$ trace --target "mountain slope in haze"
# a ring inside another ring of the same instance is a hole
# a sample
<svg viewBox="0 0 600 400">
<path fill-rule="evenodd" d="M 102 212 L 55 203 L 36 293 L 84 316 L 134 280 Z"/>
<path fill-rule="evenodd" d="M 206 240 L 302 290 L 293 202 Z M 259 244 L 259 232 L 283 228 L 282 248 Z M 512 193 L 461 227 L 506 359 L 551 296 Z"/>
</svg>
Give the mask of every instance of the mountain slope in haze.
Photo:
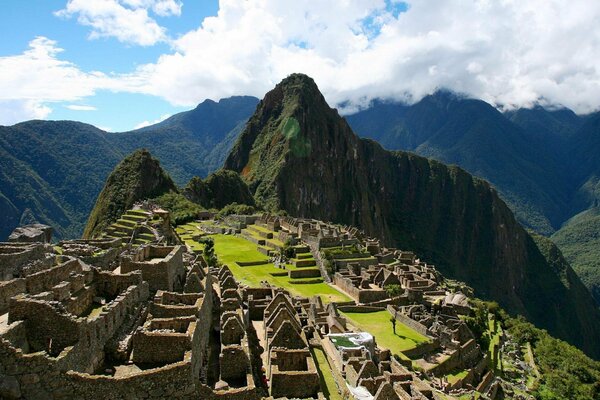
<svg viewBox="0 0 600 400">
<path fill-rule="evenodd" d="M 359 135 L 377 140 L 386 148 L 392 150 L 406 150 L 447 163 L 459 165 L 472 174 L 488 180 L 495 186 L 521 222 L 541 233 L 550 234 L 560 227 L 565 218 L 564 211 L 567 207 L 568 195 L 563 189 L 568 179 L 554 145 L 545 147 L 548 140 L 537 137 L 512 122 L 492 106 L 480 100 L 468 99 L 446 91 L 439 91 L 410 106 L 394 103 L 374 102 L 371 108 L 347 117 L 349 123 Z M 520 114 L 514 118 L 523 122 L 532 120 Z"/>
<path fill-rule="evenodd" d="M 258 99 L 250 97 L 233 97 L 216 102 L 207 100 L 193 110 L 177 114 L 159 124 L 131 132 L 117 133 L 106 132 L 86 124 L 69 121 L 30 121 L 11 126 L 0 126 L 0 236 L 0 240 L 5 240 L 15 227 L 24 222 L 40 222 L 54 226 L 56 239 L 81 237 L 87 219 L 108 175 L 123 157 L 141 147 L 147 148 L 160 159 L 164 167 L 179 185 L 184 185 L 194 176 L 204 176 L 221 167 L 224 159 L 245 122 L 255 109 Z"/>
<path fill-rule="evenodd" d="M 565 257 L 573 267 L 584 283 L 590 290 L 596 300 L 600 305 L 600 208 L 595 207 L 585 211 L 570 219 L 562 228 L 552 235 L 551 239 L 560 247 Z"/>
<path fill-rule="evenodd" d="M 192 110 L 177 114 L 157 124 L 137 130 L 111 135 L 110 140 L 125 153 L 131 152 L 138 148 L 146 148 L 156 157 L 160 160 L 166 170 L 170 173 L 177 184 L 184 185 L 194 176 L 204 177 L 222 166 L 225 158 L 250 115 L 254 112 L 258 102 L 258 98 L 247 96 L 235 96 L 215 102 L 207 99 Z"/>
<path fill-rule="evenodd" d="M 466 281 L 475 288 L 480 296 L 496 300 L 513 313 L 523 314 L 539 325 L 578 346 L 596 357 L 600 356 L 600 345 L 594 338 L 600 334 L 600 315 L 592 298 L 566 263 L 547 261 L 546 256 L 561 254 L 550 242 L 545 256 L 533 239 L 517 222 L 512 213 L 487 182 L 473 177 L 458 167 L 448 167 L 438 162 L 403 152 L 388 152 L 371 140 L 359 139 L 337 112 L 329 107 L 312 79 L 300 74 L 294 74 L 284 80 L 264 97 L 227 158 L 224 168 L 240 172 L 259 204 L 271 210 L 283 209 L 295 216 L 308 217 L 359 226 L 369 234 L 381 238 L 387 244 L 413 250 L 437 264 L 441 272 L 447 276 Z"/>
<path fill-rule="evenodd" d="M 77 122 L 63 121 L 31 121 L 8 127 L 0 126 L 0 198 L 7 202 L 7 207 L 0 207 L 0 240 L 4 240 L 26 215 L 32 220 L 53 226 L 57 237 L 70 237 L 80 235 L 95 199 L 110 171 L 123 155 L 107 140 L 105 132 L 90 125 Z"/>
<path fill-rule="evenodd" d="M 84 233 L 84 238 L 92 238 L 97 236 L 129 209 L 138 201 L 158 197 L 169 192 L 177 192 L 177 188 L 169 175 L 165 173 L 160 166 L 159 161 L 153 158 L 146 149 L 136 151 L 121 161 L 109 176 L 103 189 L 100 194 L 90 215 Z"/>
</svg>

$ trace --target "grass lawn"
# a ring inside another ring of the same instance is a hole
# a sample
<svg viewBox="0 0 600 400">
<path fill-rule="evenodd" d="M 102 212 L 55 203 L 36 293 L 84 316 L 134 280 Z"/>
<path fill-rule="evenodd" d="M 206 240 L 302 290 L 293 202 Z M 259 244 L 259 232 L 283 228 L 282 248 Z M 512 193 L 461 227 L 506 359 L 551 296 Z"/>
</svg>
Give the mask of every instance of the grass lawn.
<svg viewBox="0 0 600 400">
<path fill-rule="evenodd" d="M 378 345 L 391 350 L 395 354 L 415 348 L 419 344 L 424 343 L 430 340 L 399 321 L 396 322 L 396 334 L 393 333 L 392 325 L 390 321 L 391 314 L 385 310 L 375 312 L 365 313 L 347 312 L 342 314 L 349 319 L 352 324 L 364 331 L 368 332 L 374 336 Z"/>
<path fill-rule="evenodd" d="M 285 288 L 294 294 L 306 297 L 311 297 L 317 295 L 321 296 L 324 302 L 341 302 L 350 301 L 351 299 L 325 283 L 299 284 L 292 284 L 288 276 L 275 277 L 269 274 L 275 272 L 283 272 L 283 269 L 277 269 L 272 263 L 268 263 L 268 257 L 258 251 L 256 245 L 240 236 L 217 234 L 208 236 L 214 239 L 214 247 L 215 253 L 221 263 L 228 265 L 237 280 L 251 286 L 260 286 L 260 281 L 266 281 L 274 285 Z M 250 261 L 265 261 L 263 265 L 240 267 L 235 261 L 249 262 Z M 192 240 L 190 236 L 186 235 L 184 239 L 188 245 L 200 245 Z M 181 225 L 181 232 L 191 228 L 187 225 Z M 291 266 L 285 266 L 288 268 L 295 268 Z"/>
<path fill-rule="evenodd" d="M 317 348 L 313 348 L 313 354 L 314 358 L 320 377 L 321 385 L 325 398 L 331 400 L 342 400 L 342 398 L 338 391 L 332 372 L 326 357 L 322 349 Z"/>
</svg>

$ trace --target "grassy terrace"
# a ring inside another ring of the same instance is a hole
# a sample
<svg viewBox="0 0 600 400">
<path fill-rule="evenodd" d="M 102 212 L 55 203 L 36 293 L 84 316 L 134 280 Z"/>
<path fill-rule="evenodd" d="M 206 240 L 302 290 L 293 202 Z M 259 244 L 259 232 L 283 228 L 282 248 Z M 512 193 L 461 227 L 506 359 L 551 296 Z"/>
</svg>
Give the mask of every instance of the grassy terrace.
<svg viewBox="0 0 600 400">
<path fill-rule="evenodd" d="M 376 342 L 380 346 L 391 350 L 394 355 L 414 348 L 418 345 L 429 341 L 430 340 L 399 321 L 396 322 L 396 332 L 394 335 L 389 312 L 384 310 L 380 311 L 367 313 L 345 312 L 341 313 L 354 325 L 362 330 L 370 333 L 375 336 Z"/>
<path fill-rule="evenodd" d="M 277 238 L 277 233 L 268 229 L 268 228 L 258 225 L 250 225 L 245 231 L 254 238 L 266 240 L 264 241 L 269 242 L 278 247 L 283 247 L 284 243 Z M 253 229 L 266 233 L 271 233 L 274 237 L 270 239 L 267 239 L 261 236 L 256 232 L 252 230 Z"/>
<path fill-rule="evenodd" d="M 314 283 L 291 283 L 289 276 L 273 276 L 272 273 L 285 273 L 285 270 L 276 268 L 270 261 L 268 257 L 258 251 L 256 245 L 240 236 L 217 234 L 208 236 L 214 239 L 214 251 L 221 263 L 228 265 L 237 280 L 251 286 L 259 286 L 262 280 L 286 289 L 294 294 L 306 297 L 320 295 L 324 302 L 343 302 L 352 300 L 324 282 Z M 194 249 L 202 249 L 203 246 L 192 239 L 195 235 L 203 233 L 197 227 L 197 222 L 178 226 L 176 230 L 183 241 Z M 253 266 L 240 267 L 236 261 L 247 262 L 261 261 L 265 264 Z M 286 269 L 294 269 L 293 265 L 285 265 Z"/>
<path fill-rule="evenodd" d="M 318 295 L 326 302 L 338 301 L 339 302 L 351 300 L 346 296 L 325 283 L 297 284 L 292 284 L 287 276 L 272 276 L 271 273 L 275 272 L 284 272 L 280 269 L 277 269 L 273 264 L 268 262 L 268 258 L 258 251 L 255 244 L 239 236 L 225 235 L 210 235 L 214 239 L 215 247 L 215 252 L 219 260 L 224 264 L 228 265 L 237 280 L 252 286 L 259 286 L 261 281 L 267 281 L 270 283 L 286 289 L 295 294 L 307 297 Z M 265 261 L 264 265 L 241 267 L 235 261 Z"/>
<path fill-rule="evenodd" d="M 316 365 L 320 376 L 321 386 L 323 389 L 325 398 L 332 400 L 342 400 L 341 396 L 338 392 L 336 384 L 330 366 L 324 353 L 322 349 L 318 348 L 313 348 L 313 354 Z"/>
</svg>

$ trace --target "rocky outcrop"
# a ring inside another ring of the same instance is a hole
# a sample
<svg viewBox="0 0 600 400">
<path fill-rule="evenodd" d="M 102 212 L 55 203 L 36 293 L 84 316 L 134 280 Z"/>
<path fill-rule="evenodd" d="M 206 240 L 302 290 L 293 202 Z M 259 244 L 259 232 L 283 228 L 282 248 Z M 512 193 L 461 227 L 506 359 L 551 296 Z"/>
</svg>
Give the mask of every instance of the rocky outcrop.
<svg viewBox="0 0 600 400">
<path fill-rule="evenodd" d="M 135 202 L 146 199 L 157 197 L 170 191 L 177 192 L 177 188 L 169 176 L 161 168 L 158 160 L 154 159 L 147 150 L 141 149 L 133 153 L 120 162 L 107 179 L 105 186 L 100 194 L 90 215 L 84 233 L 84 238 L 91 238 L 97 236 L 107 227 L 118 219 L 124 212 L 132 207 Z"/>
<path fill-rule="evenodd" d="M 487 182 L 473 177 L 463 170 L 408 153 L 386 151 L 373 141 L 358 138 L 337 111 L 329 107 L 312 79 L 304 75 L 294 74 L 284 80 L 265 96 L 226 160 L 225 167 L 240 173 L 259 204 L 270 210 L 282 209 L 297 217 L 308 217 L 359 226 L 369 234 L 383 239 L 386 244 L 412 250 L 437 263 L 440 270 L 447 276 L 466 281 L 476 289 L 479 296 L 498 301 L 511 312 L 523 314 L 540 326 L 584 349 L 588 354 L 600 356 L 600 345 L 592 339 L 600 334 L 600 315 L 591 297 L 567 264 L 552 267 L 532 238 L 515 219 L 511 211 Z"/>
</svg>

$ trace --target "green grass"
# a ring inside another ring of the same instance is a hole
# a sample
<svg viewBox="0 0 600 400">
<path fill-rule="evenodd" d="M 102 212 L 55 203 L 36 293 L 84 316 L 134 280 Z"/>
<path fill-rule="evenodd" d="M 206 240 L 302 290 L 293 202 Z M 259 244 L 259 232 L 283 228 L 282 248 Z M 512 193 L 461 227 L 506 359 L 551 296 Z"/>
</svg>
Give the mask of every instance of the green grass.
<svg viewBox="0 0 600 400">
<path fill-rule="evenodd" d="M 340 302 L 352 300 L 325 283 L 299 284 L 292 284 L 287 276 L 275 277 L 269 274 L 273 272 L 282 272 L 282 270 L 275 268 L 273 264 L 269 263 L 264 265 L 243 267 L 238 266 L 236 261 L 267 261 L 268 257 L 259 252 L 255 244 L 239 236 L 218 234 L 210 236 L 214 239 L 215 247 L 215 253 L 221 263 L 228 265 L 237 280 L 251 286 L 260 286 L 260 281 L 267 281 L 272 284 L 289 290 L 291 293 L 305 297 L 320 296 L 324 302 Z"/>
<path fill-rule="evenodd" d="M 320 376 L 321 386 L 324 395 L 326 399 L 333 400 L 342 400 L 342 398 L 338 391 L 330 366 L 324 353 L 322 349 L 317 348 L 313 348 L 313 356 Z"/>
<path fill-rule="evenodd" d="M 449 382 L 452 384 L 456 383 L 457 381 L 466 377 L 469 371 L 465 370 L 458 370 L 448 374 L 446 376 Z"/>
<path fill-rule="evenodd" d="M 364 331 L 368 332 L 374 336 L 378 345 L 391 350 L 394 355 L 414 348 L 418 345 L 429 341 L 429 339 L 399 321 L 396 322 L 396 334 L 393 333 L 392 325 L 390 321 L 391 314 L 384 310 L 380 311 L 367 313 L 347 312 L 342 312 L 343 315 L 349 319 L 351 323 Z"/>
</svg>

